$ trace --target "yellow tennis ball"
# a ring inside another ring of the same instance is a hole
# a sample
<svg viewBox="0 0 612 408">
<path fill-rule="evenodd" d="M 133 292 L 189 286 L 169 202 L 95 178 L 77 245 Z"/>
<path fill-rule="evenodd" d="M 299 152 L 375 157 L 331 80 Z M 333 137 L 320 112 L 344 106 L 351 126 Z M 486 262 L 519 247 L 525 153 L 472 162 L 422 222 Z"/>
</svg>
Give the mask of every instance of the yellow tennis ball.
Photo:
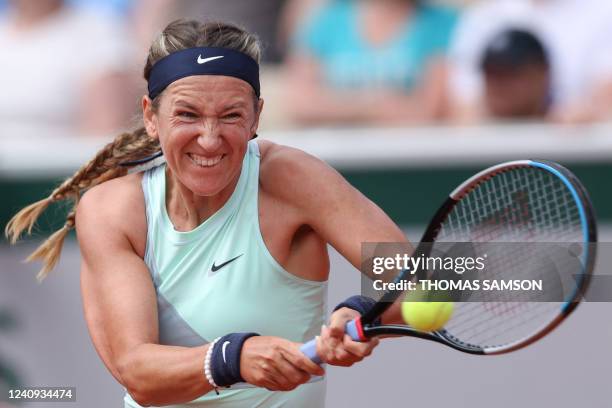
<svg viewBox="0 0 612 408">
<path fill-rule="evenodd" d="M 441 330 L 451 317 L 454 309 L 453 302 L 402 302 L 401 308 L 402 316 L 405 322 L 412 327 L 417 330 L 425 332 L 429 332 Z"/>
</svg>

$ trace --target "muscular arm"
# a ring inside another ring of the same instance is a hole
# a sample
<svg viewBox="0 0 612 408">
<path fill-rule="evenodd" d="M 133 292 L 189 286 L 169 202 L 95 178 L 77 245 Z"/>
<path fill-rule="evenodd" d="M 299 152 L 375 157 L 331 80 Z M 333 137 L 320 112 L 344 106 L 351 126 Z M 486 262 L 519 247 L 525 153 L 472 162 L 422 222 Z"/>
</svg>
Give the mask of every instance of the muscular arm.
<svg viewBox="0 0 612 408">
<path fill-rule="evenodd" d="M 352 186 L 336 171 L 321 161 L 301 151 L 283 146 L 272 145 L 267 149 L 262 177 L 262 187 L 282 201 L 302 218 L 300 222 L 312 228 L 324 241 L 329 243 L 342 255 L 357 268 L 361 269 L 361 244 L 365 242 L 397 242 L 406 243 L 406 249 L 410 251 L 410 245 L 402 232 L 382 210 Z M 317 344 L 317 352 L 325 362 L 335 365 L 350 365 L 368 355 L 377 344 L 377 340 L 371 340 L 366 343 L 358 344 L 348 340 L 344 333 L 344 327 L 347 321 L 356 318 L 357 312 L 344 308 L 331 315 L 329 328 L 323 328 Z M 398 307 L 394 306 L 385 313 L 382 320 L 386 323 L 402 323 Z"/>
<path fill-rule="evenodd" d="M 276 176 L 268 178 L 264 175 L 262 182 L 264 188 L 295 209 L 293 212 L 301 214 L 302 218 L 301 222 L 307 225 L 332 246 L 356 268 L 361 269 L 362 255 L 361 244 L 365 242 L 388 242 L 407 243 L 402 249 L 410 252 L 411 246 L 406 237 L 397 225 L 374 203 L 353 187 L 335 170 L 320 160 L 296 149 L 277 145 L 270 145 L 266 155 L 265 173 Z M 387 323 L 400 323 L 401 319 L 398 307 L 394 305 L 382 318 Z"/>
<path fill-rule="evenodd" d="M 81 286 L 86 319 L 94 345 L 108 369 L 140 405 L 164 405 L 190 401 L 212 389 L 203 375 L 203 362 L 208 345 L 190 348 L 159 345 L 155 291 L 147 268 L 142 258 L 138 256 L 126 231 L 129 227 L 126 220 L 136 217 L 125 214 L 140 214 L 144 218 L 144 208 L 138 213 L 138 200 L 131 196 L 135 194 L 117 181 L 110 181 L 90 190 L 81 201 L 77 213 L 77 231 L 82 257 Z"/>
</svg>

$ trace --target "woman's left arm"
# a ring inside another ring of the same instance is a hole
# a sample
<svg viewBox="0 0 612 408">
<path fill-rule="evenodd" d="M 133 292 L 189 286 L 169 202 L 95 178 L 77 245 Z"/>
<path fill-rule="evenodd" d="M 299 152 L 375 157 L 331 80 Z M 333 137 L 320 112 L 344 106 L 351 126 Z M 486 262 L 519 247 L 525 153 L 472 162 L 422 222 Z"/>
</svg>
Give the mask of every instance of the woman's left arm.
<svg viewBox="0 0 612 408">
<path fill-rule="evenodd" d="M 302 215 L 304 224 L 309 226 L 353 265 L 359 269 L 361 265 L 361 245 L 365 242 L 407 242 L 407 238 L 396 224 L 375 204 L 347 182 L 338 172 L 322 161 L 302 151 L 284 146 L 271 145 L 266 154 L 266 164 L 268 172 L 275 175 L 273 179 L 262 181 L 264 188 L 289 205 Z M 351 365 L 367 356 L 377 344 L 377 339 L 364 343 L 356 343 L 344 334 L 344 327 L 348 321 L 359 316 L 358 312 L 348 308 L 341 308 L 332 314 L 328 327 L 323 328 L 317 344 L 317 352 L 324 362 L 335 365 Z"/>
</svg>

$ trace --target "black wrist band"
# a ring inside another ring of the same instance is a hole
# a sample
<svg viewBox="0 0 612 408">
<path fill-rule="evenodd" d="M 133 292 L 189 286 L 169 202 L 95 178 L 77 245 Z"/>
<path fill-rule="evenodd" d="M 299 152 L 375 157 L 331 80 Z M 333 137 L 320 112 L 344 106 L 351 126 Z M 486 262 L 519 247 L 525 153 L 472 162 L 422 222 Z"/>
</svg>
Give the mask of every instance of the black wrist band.
<svg viewBox="0 0 612 408">
<path fill-rule="evenodd" d="M 365 296 L 356 295 L 350 297 L 336 306 L 333 311 L 335 311 L 343 307 L 346 307 L 354 310 L 358 312 L 362 315 L 371 309 L 376 302 L 376 301 L 370 298 Z"/>
<path fill-rule="evenodd" d="M 212 352 L 210 364 L 211 368 L 211 374 L 215 383 L 219 386 L 228 387 L 236 383 L 244 381 L 240 373 L 240 358 L 243 345 L 248 338 L 259 335 L 256 333 L 231 333 L 220 338 L 215 344 Z"/>
<path fill-rule="evenodd" d="M 376 302 L 375 300 L 365 296 L 356 295 L 350 297 L 336 306 L 333 311 L 335 311 L 343 307 L 347 307 L 360 313 L 362 316 L 372 308 Z M 375 325 L 380 324 L 380 317 L 373 322 Z"/>
</svg>

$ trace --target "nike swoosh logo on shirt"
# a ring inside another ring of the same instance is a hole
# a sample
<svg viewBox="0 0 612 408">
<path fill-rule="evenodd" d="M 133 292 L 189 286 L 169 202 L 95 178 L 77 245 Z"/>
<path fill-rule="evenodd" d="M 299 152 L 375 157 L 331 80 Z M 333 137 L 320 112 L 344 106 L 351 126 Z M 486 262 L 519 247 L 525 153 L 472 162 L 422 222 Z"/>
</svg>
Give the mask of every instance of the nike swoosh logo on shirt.
<svg viewBox="0 0 612 408">
<path fill-rule="evenodd" d="M 197 62 L 199 64 L 203 64 L 210 61 L 222 58 L 225 56 L 216 56 L 212 57 L 202 58 L 200 53 L 200 55 L 198 55 Z"/>
<path fill-rule="evenodd" d="M 226 358 L 226 348 L 230 343 L 230 341 L 225 341 L 222 346 L 222 352 L 224 364 L 225 362 L 227 365 Z"/>
<path fill-rule="evenodd" d="M 214 261 L 213 264 L 211 268 L 211 272 L 215 272 L 232 262 L 242 256 L 244 254 L 241 254 L 225 262 L 218 265 L 215 265 Z"/>
</svg>

